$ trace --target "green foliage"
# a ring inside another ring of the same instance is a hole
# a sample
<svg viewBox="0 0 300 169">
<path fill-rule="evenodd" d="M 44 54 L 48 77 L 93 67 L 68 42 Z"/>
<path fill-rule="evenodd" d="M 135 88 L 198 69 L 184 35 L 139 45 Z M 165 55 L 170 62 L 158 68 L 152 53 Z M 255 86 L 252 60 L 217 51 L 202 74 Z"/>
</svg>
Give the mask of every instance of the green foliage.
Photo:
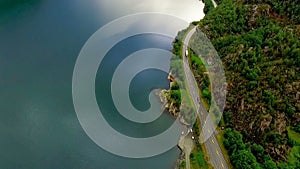
<svg viewBox="0 0 300 169">
<path fill-rule="evenodd" d="M 255 143 L 251 146 L 251 150 L 255 156 L 258 160 L 259 161 L 261 162 L 267 159 L 265 159 L 264 151 L 265 153 L 265 149 L 260 145 L 258 145 Z"/>
<path fill-rule="evenodd" d="M 206 35 L 210 38 L 218 38 L 226 34 L 236 33 L 240 33 L 246 31 L 247 29 L 246 21 L 245 20 L 246 16 L 244 11 L 247 10 L 241 6 L 235 6 L 231 0 L 223 0 L 225 1 L 221 4 L 215 9 L 210 11 L 208 16 L 207 14 L 205 19 L 200 22 L 200 26 L 208 25 L 210 29 L 209 33 L 205 31 Z M 240 25 L 238 26 L 235 25 Z"/>
<path fill-rule="evenodd" d="M 204 3 L 205 4 L 204 9 L 204 13 L 206 14 L 213 10 L 214 8 L 214 6 L 212 0 L 202 0 Z"/>
<path fill-rule="evenodd" d="M 205 98 L 208 103 L 209 105 L 211 101 L 211 94 L 208 88 L 204 88 L 202 91 L 203 98 Z"/>
<path fill-rule="evenodd" d="M 173 54 L 177 56 L 181 56 L 182 54 L 181 53 L 182 43 L 179 39 L 175 39 L 175 41 L 173 43 Z"/>
<path fill-rule="evenodd" d="M 211 98 L 210 83 L 208 75 L 205 75 L 206 70 L 207 71 L 205 66 L 200 58 L 192 51 L 190 53 L 190 61 L 193 72 L 196 77 L 197 77 L 196 80 L 200 89 L 201 92 L 202 90 L 202 96 L 205 100 L 208 105 L 212 104 L 211 103 Z"/>
<path fill-rule="evenodd" d="M 300 133 L 300 124 L 297 124 L 294 128 L 293 126 L 293 130 L 299 133 Z"/>
<path fill-rule="evenodd" d="M 288 130 L 289 134 L 289 139 L 283 127 L 292 124 L 294 131 L 300 131 L 300 126 L 296 120 L 300 112 L 299 102 L 295 96 L 300 89 L 300 25 L 300 4 L 298 0 L 216 0 L 218 7 L 208 12 L 203 20 L 199 21 L 199 28 L 211 41 L 217 51 L 225 68 L 226 78 L 228 85 L 227 101 L 223 118 L 226 126 L 234 128 L 231 132 L 227 131 L 224 143 L 230 154 L 236 160 L 232 160 L 234 166 L 256 168 L 256 167 L 265 168 L 293 168 L 300 164 L 280 163 L 279 162 L 286 159 L 290 148 L 297 145 L 296 137 L 290 137 L 292 132 Z M 209 84 L 202 75 L 205 67 L 198 58 L 192 55 L 190 61 L 203 95 L 208 96 L 210 88 Z M 197 53 L 201 53 L 202 58 L 209 54 L 205 52 L 205 44 L 201 43 L 201 35 L 195 35 L 191 44 L 193 50 Z M 239 155 L 245 157 L 249 157 L 249 161 L 245 162 L 245 166 L 237 160 Z M 252 158 L 251 152 L 256 159 L 256 163 Z"/>
<path fill-rule="evenodd" d="M 180 90 L 171 90 L 170 93 L 171 93 L 170 96 L 173 100 L 175 100 L 176 105 L 180 105 L 181 101 L 181 95 Z"/>
<path fill-rule="evenodd" d="M 181 80 L 181 82 L 183 78 L 184 80 L 184 75 L 182 62 L 181 59 L 179 59 L 173 60 L 175 59 L 171 60 L 170 70 L 171 72 L 176 78 Z"/>
<path fill-rule="evenodd" d="M 183 160 L 180 164 L 180 168 L 186 168 L 186 162 L 184 161 Z"/>
<path fill-rule="evenodd" d="M 199 73 L 204 73 L 205 70 L 204 65 L 201 59 L 193 53 L 191 55 L 191 64 L 196 68 Z"/>
<path fill-rule="evenodd" d="M 180 32 L 179 32 L 176 38 L 173 43 L 173 54 L 174 54 L 171 59 L 170 66 L 170 70 L 172 82 L 170 88 L 170 89 L 167 94 L 168 94 L 167 98 L 170 107 L 169 108 L 175 115 L 179 115 L 182 116 L 185 121 L 186 122 L 190 124 L 195 121 L 195 112 L 194 107 L 193 107 L 186 90 L 184 86 L 185 75 L 184 74 L 182 58 L 181 54 L 182 52 L 182 39 L 183 39 L 186 32 L 190 27 Z"/>
<path fill-rule="evenodd" d="M 249 146 L 248 144 L 244 144 L 242 135 L 238 132 L 237 131 L 233 131 L 229 128 L 225 130 L 224 137 L 225 138 L 224 143 L 225 148 L 229 150 L 229 153 L 230 159 L 236 169 L 253 169 L 253 168 L 257 169 L 261 168 L 255 157 L 252 153 L 250 149 L 247 147 Z M 261 151 L 259 147 L 256 146 L 255 149 L 259 152 Z"/>
<path fill-rule="evenodd" d="M 277 100 L 274 94 L 271 92 L 267 90 L 265 91 L 264 92 L 264 99 L 266 103 L 272 107 L 275 105 L 275 101 Z"/>
<path fill-rule="evenodd" d="M 267 161 L 263 163 L 263 168 L 266 169 L 277 169 L 277 165 L 276 164 L 273 160 L 267 160 Z"/>
<path fill-rule="evenodd" d="M 217 4 L 221 4 L 222 2 L 222 0 L 215 0 L 215 1 Z"/>
<path fill-rule="evenodd" d="M 278 168 L 285 168 L 283 167 L 294 169 L 298 169 L 300 166 L 300 146 L 294 146 L 291 150 L 289 155 L 288 157 L 288 161 L 284 163 L 281 163 L 280 167 Z"/>
<path fill-rule="evenodd" d="M 295 117 L 300 111 L 299 103 L 295 96 L 300 89 L 300 35 L 300 29 L 295 26 L 300 15 L 299 10 L 299 2 L 290 0 L 283 1 L 279 0 L 221 0 L 217 0 L 219 6 L 215 9 L 210 11 L 199 24 L 199 29 L 204 32 L 211 41 L 222 60 L 226 73 L 226 81 L 232 86 L 228 89 L 227 100 L 224 116 L 224 121 L 227 127 L 231 127 L 243 134 L 245 141 L 262 146 L 265 150 L 263 154 L 258 154 L 252 150 L 258 161 L 263 168 L 264 163 L 272 163 L 263 158 L 269 153 L 273 159 L 277 162 L 287 156 L 288 151 L 280 151 L 280 153 L 270 153 L 280 146 L 291 146 L 287 143 L 293 143 L 292 139 L 288 139 L 286 134 L 278 132 L 281 125 L 275 124 L 276 121 L 285 125 L 297 123 Z M 201 73 L 201 65 L 192 55 L 191 60 L 195 72 Z M 199 85 L 204 87 L 200 90 L 208 97 L 208 90 L 203 76 Z M 271 119 L 270 123 L 266 129 L 262 130 L 261 127 L 264 122 L 266 115 L 271 115 Z M 201 38 L 195 37 L 191 45 L 196 48 L 202 49 L 200 45 Z M 277 116 L 285 112 L 285 117 L 279 120 Z M 230 149 L 236 149 L 241 144 L 235 144 L 235 147 L 226 147 Z M 300 126 L 293 126 L 299 131 Z"/>
<path fill-rule="evenodd" d="M 288 134 L 289 139 L 293 140 L 295 142 L 294 145 L 300 145 L 300 133 L 293 129 L 296 127 L 289 127 L 287 128 Z M 299 126 L 299 125 L 300 124 L 296 125 Z"/>
<path fill-rule="evenodd" d="M 300 5 L 299 1 L 295 0 L 245 0 L 245 3 L 266 3 L 272 6 L 275 11 L 280 15 L 286 17 L 287 17 L 293 21 L 297 23 L 300 23 Z"/>
<path fill-rule="evenodd" d="M 179 84 L 177 83 L 179 82 L 174 82 L 171 87 L 171 90 L 179 90 L 180 88 Z"/>
<path fill-rule="evenodd" d="M 246 145 L 243 141 L 243 138 L 241 134 L 237 131 L 236 131 L 229 128 L 225 130 L 224 137 L 225 138 L 224 142 L 225 148 L 229 150 L 230 159 L 232 162 L 235 168 L 240 169 L 249 168 L 253 168 L 274 169 L 278 168 L 276 164 L 269 155 L 265 155 L 266 153 L 264 148 L 260 145 L 254 144 L 252 145 L 248 143 Z"/>
<path fill-rule="evenodd" d="M 199 23 L 199 21 L 194 21 L 193 20 L 192 25 L 197 26 Z"/>
<path fill-rule="evenodd" d="M 224 145 L 226 149 L 228 149 L 230 154 L 232 154 L 234 152 L 238 150 L 243 150 L 245 146 L 242 139 L 242 135 L 237 131 L 233 131 L 229 128 L 228 127 L 225 131 L 224 136 L 225 140 L 224 141 Z"/>
<path fill-rule="evenodd" d="M 246 150 L 239 150 L 235 152 L 230 156 L 230 158 L 234 165 L 236 169 L 256 169 L 260 168 L 259 164 L 256 162 L 256 158 L 255 157 L 250 151 Z"/>
<path fill-rule="evenodd" d="M 231 122 L 232 114 L 229 110 L 228 112 L 224 112 L 223 115 L 224 121 L 226 126 L 231 127 L 232 127 Z"/>
<path fill-rule="evenodd" d="M 202 168 L 208 168 L 208 165 L 206 161 L 205 160 L 203 152 L 199 149 L 197 151 L 193 151 L 190 155 L 190 157 L 191 163 L 193 167 Z"/>
</svg>

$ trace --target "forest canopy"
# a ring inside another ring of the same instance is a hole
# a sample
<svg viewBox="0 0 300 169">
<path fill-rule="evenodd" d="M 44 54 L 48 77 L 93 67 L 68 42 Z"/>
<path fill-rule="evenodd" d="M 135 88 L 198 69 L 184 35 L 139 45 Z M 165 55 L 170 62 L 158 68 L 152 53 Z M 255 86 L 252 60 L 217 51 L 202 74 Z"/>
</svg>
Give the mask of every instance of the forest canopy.
<svg viewBox="0 0 300 169">
<path fill-rule="evenodd" d="M 295 132 L 299 132 L 300 114 L 300 8 L 300 0 L 216 0 L 218 7 L 213 9 L 209 9 L 204 19 L 200 21 L 198 26 L 201 31 L 205 33 L 212 42 L 218 53 L 225 67 L 228 93 L 226 105 L 223 118 L 225 126 L 227 129 L 225 135 L 225 146 L 229 151 L 231 161 L 236 168 L 285 168 L 288 166 L 295 168 L 299 167 L 300 156 L 299 145 L 288 133 L 289 128 Z M 201 67 L 201 62 L 193 58 L 193 65 L 200 65 L 200 67 L 194 66 L 194 72 L 198 72 Z M 192 43 L 197 44 L 197 36 Z M 240 163 L 242 159 L 246 163 Z"/>
</svg>

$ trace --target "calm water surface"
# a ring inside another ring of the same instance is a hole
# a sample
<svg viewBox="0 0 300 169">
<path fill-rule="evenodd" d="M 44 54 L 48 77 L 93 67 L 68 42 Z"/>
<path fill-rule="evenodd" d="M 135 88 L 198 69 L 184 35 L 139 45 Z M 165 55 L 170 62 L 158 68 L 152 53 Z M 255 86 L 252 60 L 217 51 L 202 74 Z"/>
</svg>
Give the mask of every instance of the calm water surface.
<svg viewBox="0 0 300 169">
<path fill-rule="evenodd" d="M 175 148 L 159 156 L 146 159 L 129 159 L 116 156 L 105 151 L 92 142 L 82 129 L 77 119 L 72 100 L 72 75 L 75 62 L 81 48 L 88 38 L 103 25 L 114 19 L 124 15 L 144 10 L 155 11 L 155 1 L 139 2 L 139 6 L 132 8 L 130 7 L 134 0 L 125 1 L 91 0 L 38 0 L 34 3 L 20 6 L 16 6 L 1 14 L 0 19 L 0 169 L 7 169 L 108 169 L 172 169 L 180 151 Z M 165 114 L 156 121 L 148 125 L 140 126 L 130 123 L 119 116 L 113 111 L 107 111 L 106 117 L 113 127 L 123 133 L 137 137 L 152 136 L 165 130 L 173 121 L 172 117 Z M 150 70 L 141 73 L 135 78 L 131 92 L 132 100 L 135 106 L 141 110 L 147 109 L 148 103 L 139 101 L 146 98 L 153 86 L 163 88 L 168 86 L 164 73 L 154 70 Z M 138 44 L 156 45 L 159 40 L 164 49 L 171 50 L 171 40 L 165 37 L 144 35 L 130 38 L 127 41 L 129 51 L 133 51 L 139 48 Z M 98 101 L 106 103 L 107 110 L 111 103 L 106 88 L 105 82 L 96 80 L 97 87 L 96 92 Z M 111 52 L 121 56 L 114 59 L 108 55 L 107 63 L 108 67 L 102 69 L 110 73 L 111 66 L 117 65 L 125 52 L 117 47 Z M 158 11 L 178 11 L 179 5 L 170 0 L 165 2 L 165 6 L 159 6 Z M 184 15 L 184 10 L 179 17 L 188 18 L 192 14 Z M 135 99 L 139 93 L 140 99 Z M 144 83 L 146 80 L 152 83 Z M 192 4 L 197 2 L 191 0 Z M 107 83 L 111 80 L 107 78 Z"/>
</svg>

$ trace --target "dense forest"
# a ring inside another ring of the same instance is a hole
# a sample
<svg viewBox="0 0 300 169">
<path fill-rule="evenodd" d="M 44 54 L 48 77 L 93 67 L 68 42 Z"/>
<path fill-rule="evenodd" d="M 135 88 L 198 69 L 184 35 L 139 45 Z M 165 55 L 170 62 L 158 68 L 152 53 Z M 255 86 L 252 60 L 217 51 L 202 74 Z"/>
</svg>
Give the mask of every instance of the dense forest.
<svg viewBox="0 0 300 169">
<path fill-rule="evenodd" d="M 225 139 L 224 144 L 228 150 L 231 162 L 235 168 L 300 168 L 300 72 L 300 0 L 216 0 L 218 8 L 211 8 L 212 3 L 205 2 L 208 6 L 204 9 L 206 14 L 205 18 L 199 22 L 198 28 L 210 39 L 223 63 L 226 72 L 227 86 L 227 99 L 222 124 L 226 128 L 224 136 Z M 208 102 L 210 98 L 209 89 L 209 81 L 205 75 L 205 68 L 200 60 L 195 55 L 191 55 L 190 57 L 192 67 L 197 78 L 204 97 Z M 200 38 L 195 35 L 190 48 L 199 48 Z"/>
</svg>

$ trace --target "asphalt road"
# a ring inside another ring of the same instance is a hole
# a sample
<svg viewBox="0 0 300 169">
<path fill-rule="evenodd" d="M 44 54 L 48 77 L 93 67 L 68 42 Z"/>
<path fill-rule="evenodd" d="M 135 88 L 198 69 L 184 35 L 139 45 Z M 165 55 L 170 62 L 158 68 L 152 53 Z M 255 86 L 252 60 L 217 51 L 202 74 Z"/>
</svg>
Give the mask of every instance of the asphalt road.
<svg viewBox="0 0 300 169">
<path fill-rule="evenodd" d="M 184 45 L 182 53 L 183 58 L 184 70 L 189 91 L 198 115 L 201 123 L 202 125 L 207 123 L 208 128 L 205 128 L 205 131 L 201 131 L 207 134 L 211 134 L 211 135 L 208 140 L 207 139 L 204 143 L 207 153 L 208 157 L 209 155 L 211 165 L 216 169 L 227 169 L 228 167 L 217 140 L 214 131 L 213 122 L 210 120 L 206 121 L 206 117 L 208 116 L 208 113 L 203 104 L 200 100 L 199 91 L 197 84 L 197 83 L 191 70 L 188 61 L 186 56 L 185 58 L 185 51 L 187 50 L 187 46 L 192 36 L 196 31 L 196 27 L 193 28 L 193 29 L 189 31 L 184 40 Z"/>
</svg>

